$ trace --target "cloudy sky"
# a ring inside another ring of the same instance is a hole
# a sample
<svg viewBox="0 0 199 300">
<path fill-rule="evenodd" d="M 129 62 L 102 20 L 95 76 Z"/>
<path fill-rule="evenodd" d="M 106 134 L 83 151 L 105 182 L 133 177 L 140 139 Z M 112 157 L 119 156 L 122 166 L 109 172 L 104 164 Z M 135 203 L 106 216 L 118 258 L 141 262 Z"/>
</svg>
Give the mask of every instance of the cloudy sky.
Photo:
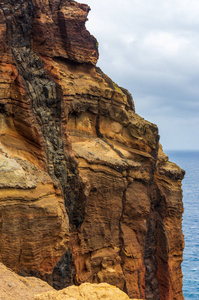
<svg viewBox="0 0 199 300">
<path fill-rule="evenodd" d="M 98 39 L 100 55 L 98 66 L 119 85 L 128 89 L 133 96 L 137 113 L 146 119 L 158 125 L 162 143 L 164 150 L 171 149 L 191 149 L 199 150 L 199 0 L 150 0 L 83 0 L 78 2 L 87 3 L 90 7 L 89 20 L 86 24 L 88 30 Z"/>
</svg>

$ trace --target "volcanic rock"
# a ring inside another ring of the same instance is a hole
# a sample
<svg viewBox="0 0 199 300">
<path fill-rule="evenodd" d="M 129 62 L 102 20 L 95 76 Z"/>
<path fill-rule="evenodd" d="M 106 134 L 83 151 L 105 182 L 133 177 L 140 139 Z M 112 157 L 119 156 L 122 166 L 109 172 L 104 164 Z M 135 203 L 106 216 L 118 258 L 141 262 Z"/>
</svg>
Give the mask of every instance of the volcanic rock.
<svg viewBox="0 0 199 300">
<path fill-rule="evenodd" d="M 0 0 L 0 198 L 0 260 L 8 267 L 21 275 L 33 275 L 46 280 L 58 290 L 72 284 L 107 282 L 116 286 L 127 293 L 130 298 L 142 298 L 158 300 L 183 299 L 181 266 L 184 244 L 181 226 L 183 209 L 181 183 L 185 172 L 168 160 L 159 143 L 158 127 L 136 114 L 133 99 L 129 92 L 115 83 L 95 65 L 98 58 L 97 40 L 86 30 L 85 24 L 90 7 L 85 4 L 79 4 L 75 1 L 47 0 Z"/>
</svg>

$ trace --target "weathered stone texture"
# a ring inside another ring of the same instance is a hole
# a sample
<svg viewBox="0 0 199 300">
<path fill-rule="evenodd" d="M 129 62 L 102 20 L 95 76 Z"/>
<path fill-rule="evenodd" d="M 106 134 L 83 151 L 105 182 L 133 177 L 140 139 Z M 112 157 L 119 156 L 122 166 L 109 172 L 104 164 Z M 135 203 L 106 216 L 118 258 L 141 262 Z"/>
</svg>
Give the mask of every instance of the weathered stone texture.
<svg viewBox="0 0 199 300">
<path fill-rule="evenodd" d="M 37 278 L 33 277 L 24 278 L 24 277 L 18 275 L 7 268 L 1 263 L 0 264 L 0 299 L 5 300 L 19 300 L 23 299 L 30 300 L 34 300 L 34 295 L 50 291 L 54 291 L 54 290 L 50 285 L 43 281 Z"/>
<path fill-rule="evenodd" d="M 78 284 L 85 282 L 96 283 L 106 282 L 122 289 L 132 298 L 160 299 L 164 300 L 183 299 L 181 266 L 184 243 L 181 225 L 183 208 L 182 201 L 181 181 L 185 172 L 169 161 L 160 146 L 157 126 L 136 115 L 133 100 L 129 92 L 118 86 L 95 65 L 98 57 L 97 42 L 85 28 L 89 6 L 74 1 L 0 0 L 0 198 L 0 260 L 15 271 L 25 275 L 35 275 L 46 280 L 58 289 L 73 283 Z"/>
<path fill-rule="evenodd" d="M 29 277 L 25 278 L 16 274 L 8 269 L 2 264 L 0 262 L 0 299 L 13 300 L 19 300 L 23 299 L 30 300 L 54 299 L 59 300 L 108 300 L 116 299 L 114 300 L 129 300 L 130 298 L 123 292 L 117 288 L 106 283 L 96 284 L 85 283 L 80 286 L 71 286 L 61 291 L 56 291 L 49 285 L 45 282 L 41 280 L 34 277 Z M 136 300 L 135 298 L 130 300 Z"/>
<path fill-rule="evenodd" d="M 130 298 L 123 292 L 117 288 L 106 283 L 97 284 L 83 283 L 82 285 L 78 286 L 71 286 L 60 291 L 54 291 L 45 292 L 41 294 L 35 295 L 34 299 L 37 300 L 48 300 L 46 299 L 53 300 L 103 300 L 101 299 L 108 300 L 113 300 L 111 299 L 120 300 L 130 300 Z M 135 300 L 137 299 L 133 299 L 131 300 Z"/>
</svg>

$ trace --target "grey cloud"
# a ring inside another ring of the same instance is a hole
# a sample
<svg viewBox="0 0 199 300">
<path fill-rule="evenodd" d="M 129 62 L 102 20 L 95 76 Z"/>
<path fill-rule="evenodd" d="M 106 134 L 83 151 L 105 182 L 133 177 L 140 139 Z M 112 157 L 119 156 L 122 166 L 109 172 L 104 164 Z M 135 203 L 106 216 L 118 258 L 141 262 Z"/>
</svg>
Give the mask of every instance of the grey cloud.
<svg viewBox="0 0 199 300">
<path fill-rule="evenodd" d="M 167 1 L 127 0 L 85 0 L 91 7 L 87 29 L 98 39 L 100 46 L 100 58 L 98 64 L 115 82 L 128 89 L 132 93 L 137 111 L 141 116 L 158 125 L 160 130 L 161 140 L 165 148 L 199 149 L 199 136 L 192 131 L 199 131 L 199 87 L 198 83 L 199 71 L 199 40 L 198 36 L 199 20 L 199 2 L 186 0 Z"/>
</svg>

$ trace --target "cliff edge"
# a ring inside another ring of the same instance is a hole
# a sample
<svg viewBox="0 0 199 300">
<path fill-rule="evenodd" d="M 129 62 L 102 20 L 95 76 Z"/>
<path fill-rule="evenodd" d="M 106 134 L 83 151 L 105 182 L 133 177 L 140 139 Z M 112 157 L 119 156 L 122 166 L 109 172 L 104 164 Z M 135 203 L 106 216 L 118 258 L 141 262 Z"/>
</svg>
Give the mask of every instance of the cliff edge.
<svg viewBox="0 0 199 300">
<path fill-rule="evenodd" d="M 90 9 L 87 5 L 67 0 L 0 0 L 0 176 L 0 261 L 19 274 L 35 276 L 45 280 L 57 289 L 73 284 L 79 285 L 84 282 L 97 283 L 105 282 L 117 286 L 132 298 L 160 299 L 164 300 L 183 299 L 181 266 L 184 242 L 181 226 L 183 209 L 181 183 L 184 173 L 178 166 L 170 162 L 160 146 L 157 126 L 145 120 L 135 113 L 133 100 L 129 92 L 116 84 L 96 66 L 98 57 L 97 40 L 86 30 L 85 23 Z"/>
</svg>

